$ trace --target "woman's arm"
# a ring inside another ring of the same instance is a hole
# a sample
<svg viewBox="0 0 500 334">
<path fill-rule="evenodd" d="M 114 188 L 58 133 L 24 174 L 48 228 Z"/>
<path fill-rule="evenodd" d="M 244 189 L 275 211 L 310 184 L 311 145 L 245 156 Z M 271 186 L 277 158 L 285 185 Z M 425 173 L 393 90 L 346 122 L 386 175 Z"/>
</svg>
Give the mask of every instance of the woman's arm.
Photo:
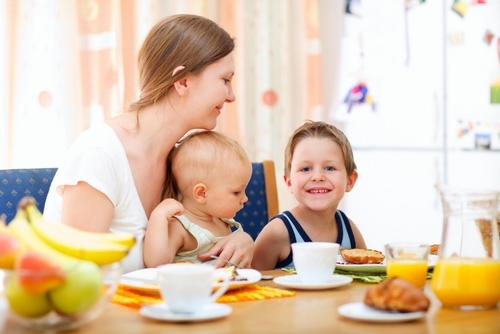
<svg viewBox="0 0 500 334">
<path fill-rule="evenodd" d="M 103 193 L 85 182 L 81 181 L 74 185 L 68 185 L 64 186 L 63 194 L 61 218 L 61 222 L 79 229 L 94 232 L 109 232 L 110 227 L 114 211 L 114 206 L 110 199 Z"/>
<path fill-rule="evenodd" d="M 184 208 L 182 204 L 173 199 L 165 199 L 155 208 L 151 214 L 146 231 L 144 242 L 143 259 L 146 267 L 156 267 L 163 264 L 172 263 L 177 252 L 181 247 L 183 243 L 183 226 L 175 219 L 170 219 L 175 215 L 179 215 L 184 212 Z"/>
<path fill-rule="evenodd" d="M 252 260 L 254 248 L 254 242 L 250 235 L 242 231 L 238 231 L 232 233 L 218 242 L 206 253 L 198 255 L 198 259 L 203 262 L 210 260 L 210 256 L 217 255 L 223 259 L 229 260 L 233 263 L 246 268 L 250 267 Z M 220 259 L 215 262 L 215 268 L 223 267 L 227 264 Z"/>
</svg>

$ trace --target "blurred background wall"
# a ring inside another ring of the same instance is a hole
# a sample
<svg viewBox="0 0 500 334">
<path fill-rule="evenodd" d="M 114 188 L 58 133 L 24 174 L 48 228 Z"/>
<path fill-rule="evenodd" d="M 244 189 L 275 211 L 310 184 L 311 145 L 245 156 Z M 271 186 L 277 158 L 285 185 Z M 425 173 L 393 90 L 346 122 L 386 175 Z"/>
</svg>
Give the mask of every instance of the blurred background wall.
<svg viewBox="0 0 500 334">
<path fill-rule="evenodd" d="M 281 210 L 293 208 L 294 201 L 282 182 L 284 149 L 291 132 L 307 119 L 327 121 L 340 127 L 351 140 L 360 175 L 356 186 L 341 203 L 341 207 L 361 228 L 370 247 L 379 249 L 393 237 L 400 241 L 415 239 L 438 243 L 441 231 L 442 210 L 436 186 L 444 185 L 500 189 L 500 13 L 500 0 L 0 0 L 0 168 L 56 167 L 77 135 L 93 124 L 125 111 L 138 96 L 136 56 L 145 35 L 158 20 L 170 14 L 190 13 L 209 17 L 236 38 L 236 73 L 234 80 L 237 101 L 226 106 L 216 129 L 231 136 L 245 146 L 252 160 L 273 159 L 276 165 Z"/>
<path fill-rule="evenodd" d="M 295 0 L 0 0 L 0 119 L 0 168 L 57 166 L 68 147 L 79 133 L 93 124 L 127 110 L 128 105 L 138 97 L 136 57 L 142 42 L 150 28 L 162 17 L 179 13 L 190 13 L 205 16 L 217 22 L 236 39 L 236 73 L 234 81 L 237 98 L 235 103 L 227 105 L 219 120 L 217 129 L 240 141 L 246 148 L 252 160 L 272 159 L 276 162 L 278 182 L 284 205 L 291 199 L 282 185 L 283 153 L 288 137 L 305 119 L 328 120 L 328 107 L 324 105 L 325 90 L 329 95 L 335 82 L 336 54 L 332 45 L 326 48 L 327 62 L 322 62 L 322 38 L 334 44 L 330 34 L 340 36 L 339 24 L 344 7 L 343 1 Z M 326 20 L 319 20 L 327 12 Z"/>
</svg>

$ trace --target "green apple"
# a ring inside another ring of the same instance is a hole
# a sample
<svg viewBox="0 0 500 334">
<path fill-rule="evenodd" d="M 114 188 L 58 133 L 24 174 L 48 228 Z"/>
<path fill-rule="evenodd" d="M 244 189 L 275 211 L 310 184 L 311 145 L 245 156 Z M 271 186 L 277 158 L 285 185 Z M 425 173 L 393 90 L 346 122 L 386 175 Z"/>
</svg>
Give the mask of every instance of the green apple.
<svg viewBox="0 0 500 334">
<path fill-rule="evenodd" d="M 6 289 L 6 297 L 9 302 L 11 310 L 22 317 L 33 318 L 40 317 L 50 312 L 52 308 L 46 294 L 30 294 L 23 289 L 20 284 L 17 276 L 15 275 L 9 279 Z"/>
<path fill-rule="evenodd" d="M 66 273 L 66 280 L 61 286 L 49 292 L 49 299 L 54 309 L 61 314 L 70 315 L 74 315 L 82 313 L 90 309 L 99 298 L 101 294 L 102 288 L 101 272 L 99 267 L 95 263 L 88 261 L 79 261 L 76 267 L 69 269 Z"/>
</svg>

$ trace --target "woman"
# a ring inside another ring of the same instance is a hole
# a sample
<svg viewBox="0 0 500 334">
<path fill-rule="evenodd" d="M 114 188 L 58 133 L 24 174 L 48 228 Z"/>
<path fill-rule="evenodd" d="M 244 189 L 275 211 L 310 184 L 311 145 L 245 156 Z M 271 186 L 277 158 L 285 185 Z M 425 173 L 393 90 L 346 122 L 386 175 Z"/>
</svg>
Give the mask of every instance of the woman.
<svg viewBox="0 0 500 334">
<path fill-rule="evenodd" d="M 231 82 L 234 72 L 233 50 L 234 42 L 227 32 L 208 19 L 193 15 L 178 15 L 164 18 L 151 29 L 140 51 L 138 60 L 141 92 L 139 100 L 132 104 L 129 111 L 108 120 L 83 132 L 71 147 L 65 160 L 58 170 L 50 188 L 43 214 L 49 220 L 64 223 L 84 230 L 100 232 L 127 232 L 136 234 L 137 243 L 123 262 L 125 272 L 143 268 L 142 252 L 144 235 L 149 218 L 160 203 L 164 183 L 169 176 L 165 175 L 167 156 L 177 141 L 192 129 L 214 129 L 224 104 L 235 100 Z M 232 234 L 218 243 L 208 252 L 199 256 L 200 261 L 208 260 L 212 254 L 246 267 L 250 266 L 253 252 L 253 242 L 249 234 L 237 232 Z M 224 266 L 220 259 L 215 266 Z"/>
</svg>

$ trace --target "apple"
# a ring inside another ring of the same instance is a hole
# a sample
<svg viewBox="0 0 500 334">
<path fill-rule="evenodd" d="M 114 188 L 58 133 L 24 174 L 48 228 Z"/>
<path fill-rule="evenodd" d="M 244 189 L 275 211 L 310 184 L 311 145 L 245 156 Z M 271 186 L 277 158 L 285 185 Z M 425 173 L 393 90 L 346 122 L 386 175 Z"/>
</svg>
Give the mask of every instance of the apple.
<svg viewBox="0 0 500 334">
<path fill-rule="evenodd" d="M 66 273 L 60 265 L 47 255 L 45 254 L 34 251 L 27 251 L 18 256 L 15 266 L 15 270 L 18 277 L 20 286 L 28 293 L 36 295 L 44 293 L 62 285 L 66 279 Z"/>
<path fill-rule="evenodd" d="M 46 294 L 33 295 L 27 292 L 21 287 L 16 273 L 13 273 L 7 284 L 5 294 L 10 305 L 10 309 L 20 316 L 31 318 L 40 317 L 50 312 L 52 308 Z"/>
<path fill-rule="evenodd" d="M 89 261 L 79 261 L 77 266 L 66 271 L 66 281 L 59 287 L 49 292 L 49 299 L 53 307 L 58 313 L 66 315 L 74 315 L 82 313 L 91 308 L 100 297 L 102 289 L 102 284 L 101 271 L 98 265 Z"/>
<path fill-rule="evenodd" d="M 9 234 L 4 231 L 0 231 L 0 268 L 7 269 L 13 269 L 16 259 L 19 255 L 24 249 L 24 246 L 20 240 Z"/>
</svg>

